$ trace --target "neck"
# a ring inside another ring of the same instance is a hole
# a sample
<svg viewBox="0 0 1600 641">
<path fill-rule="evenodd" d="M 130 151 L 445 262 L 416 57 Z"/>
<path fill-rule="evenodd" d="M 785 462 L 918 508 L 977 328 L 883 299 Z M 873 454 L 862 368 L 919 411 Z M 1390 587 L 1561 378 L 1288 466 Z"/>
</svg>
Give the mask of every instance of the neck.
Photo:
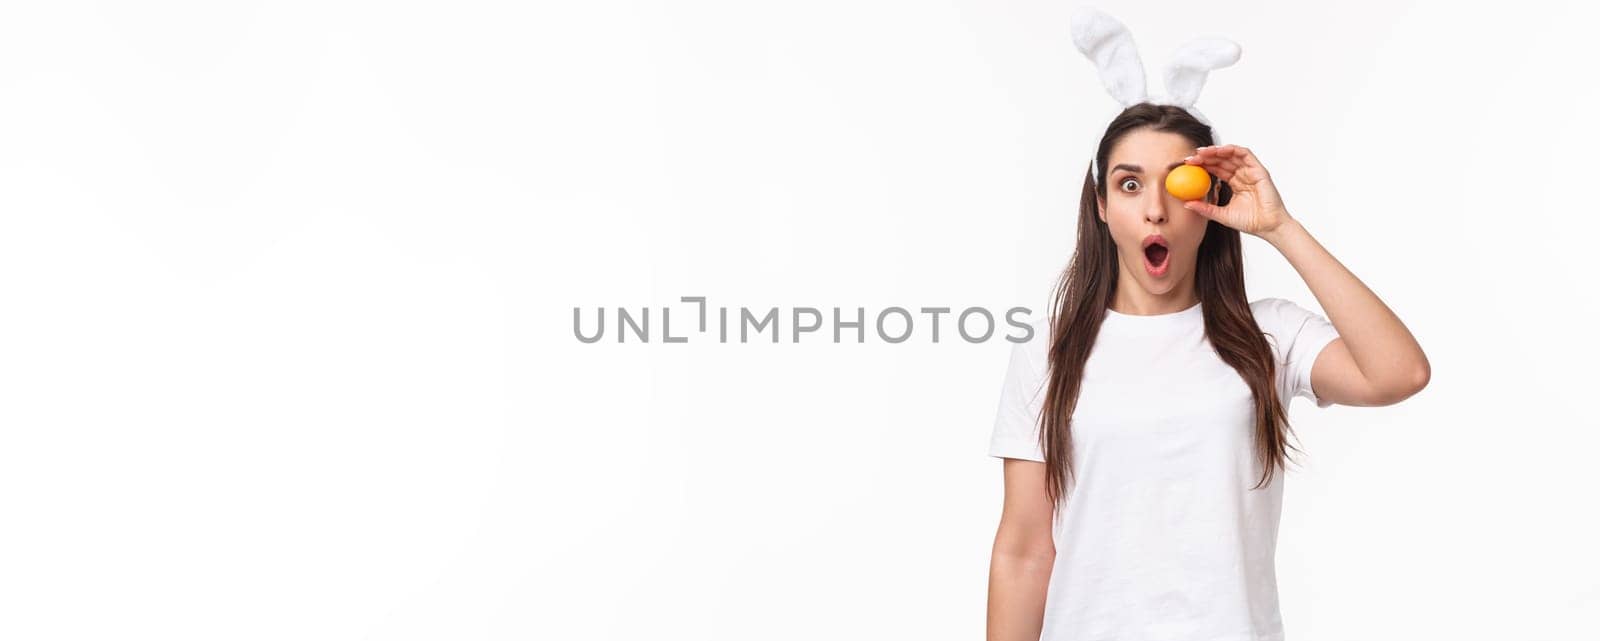
<svg viewBox="0 0 1600 641">
<path fill-rule="evenodd" d="M 1193 270 L 1188 270 L 1181 281 L 1169 291 L 1161 293 L 1153 293 L 1145 289 L 1119 260 L 1119 276 L 1118 283 L 1109 308 L 1119 313 L 1133 315 L 1151 315 L 1171 313 L 1185 310 L 1200 302 L 1195 290 Z"/>
</svg>

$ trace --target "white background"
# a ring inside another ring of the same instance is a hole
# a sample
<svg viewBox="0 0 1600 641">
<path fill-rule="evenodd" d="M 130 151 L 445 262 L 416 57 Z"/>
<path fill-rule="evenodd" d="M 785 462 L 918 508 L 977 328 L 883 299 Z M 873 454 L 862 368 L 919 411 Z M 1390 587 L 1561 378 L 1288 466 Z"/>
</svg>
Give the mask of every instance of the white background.
<svg viewBox="0 0 1600 641">
<path fill-rule="evenodd" d="M 1081 176 L 1114 105 L 1067 36 L 1067 2 L 852 2 L 15 3 L 0 13 L 0 638 L 23 639 L 978 639 L 983 633 L 989 552 L 1001 504 L 1001 462 L 985 455 L 1009 342 L 832 343 L 816 334 L 793 343 L 582 344 L 572 336 L 572 308 L 679 306 L 679 296 L 707 296 L 714 307 L 1041 306 L 1071 247 Z M 1561 640 L 1600 636 L 1595 395 L 1596 37 L 1581 3 L 1117 3 L 1112 12 L 1134 29 L 1153 87 L 1169 52 L 1191 35 L 1226 35 L 1244 46 L 1239 65 L 1213 73 L 1198 104 L 1228 141 L 1252 147 L 1270 170 L 1292 213 L 1402 317 L 1432 360 L 1432 386 L 1401 405 L 1382 408 L 1291 406 L 1304 457 L 1289 478 L 1278 555 L 1283 618 L 1293 641 L 1412 639 Z M 1246 238 L 1250 297 L 1279 296 L 1322 309 L 1286 262 L 1261 240 Z"/>
</svg>

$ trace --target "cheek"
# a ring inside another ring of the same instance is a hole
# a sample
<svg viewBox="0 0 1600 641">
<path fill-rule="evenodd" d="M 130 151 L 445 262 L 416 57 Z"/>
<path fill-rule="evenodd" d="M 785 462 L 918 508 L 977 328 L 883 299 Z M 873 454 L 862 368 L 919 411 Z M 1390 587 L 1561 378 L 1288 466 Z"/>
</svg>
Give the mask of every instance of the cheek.
<svg viewBox="0 0 1600 641">
<path fill-rule="evenodd" d="M 1137 249 L 1142 240 L 1142 232 L 1144 228 L 1143 215 L 1136 213 L 1112 210 L 1107 212 L 1107 223 L 1111 236 L 1119 248 L 1132 251 Z"/>
<path fill-rule="evenodd" d="M 1183 228 L 1183 236 L 1187 241 L 1191 249 L 1197 249 L 1201 243 L 1212 221 L 1199 214 L 1186 211 L 1186 214 L 1194 217 L 1185 221 L 1186 223 Z"/>
<path fill-rule="evenodd" d="M 1196 261 L 1198 256 L 1203 239 L 1205 227 L 1201 226 L 1196 229 L 1192 235 L 1188 235 L 1183 238 L 1180 251 L 1183 261 L 1190 263 Z"/>
<path fill-rule="evenodd" d="M 1114 235 L 1129 227 L 1130 223 L 1130 212 L 1116 205 L 1110 205 L 1104 212 L 1104 220 Z"/>
</svg>

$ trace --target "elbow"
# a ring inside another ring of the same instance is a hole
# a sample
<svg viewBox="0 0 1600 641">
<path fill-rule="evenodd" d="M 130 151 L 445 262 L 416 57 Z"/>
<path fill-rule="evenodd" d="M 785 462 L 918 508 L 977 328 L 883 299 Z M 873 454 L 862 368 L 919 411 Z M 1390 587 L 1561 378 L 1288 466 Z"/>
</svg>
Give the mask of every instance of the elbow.
<svg viewBox="0 0 1600 641">
<path fill-rule="evenodd" d="M 1030 537 L 1023 539 L 1018 537 L 1001 534 L 996 540 L 992 553 L 994 557 L 1006 559 L 1025 566 L 1039 566 L 1048 567 L 1052 566 L 1055 558 L 1054 542 L 1048 538 Z"/>
<path fill-rule="evenodd" d="M 1431 366 L 1424 360 L 1418 371 L 1414 376 L 1414 389 L 1413 393 L 1420 391 L 1427 386 L 1431 378 Z"/>
<path fill-rule="evenodd" d="M 1049 575 L 1053 570 L 1055 562 L 1055 554 L 1053 549 L 1015 550 L 997 550 L 993 551 L 991 562 L 995 567 L 1006 569 L 1008 573 L 1037 574 Z"/>
<path fill-rule="evenodd" d="M 1023 568 L 1049 568 L 1053 566 L 1055 558 L 1055 548 L 1052 535 L 1048 531 L 1030 530 L 1026 532 L 1002 525 L 993 545 L 992 554 L 995 560 L 1002 561 L 1014 567 Z"/>
<path fill-rule="evenodd" d="M 1425 359 L 1420 366 L 1416 368 L 1405 378 L 1403 383 L 1393 386 L 1394 391 L 1385 404 L 1397 403 L 1417 394 L 1427 386 L 1431 377 L 1431 369 Z"/>
<path fill-rule="evenodd" d="M 1411 378 L 1411 390 L 1408 396 L 1419 392 L 1427 386 L 1431 378 L 1431 366 L 1426 356 L 1418 353 L 1418 364 L 1414 369 Z"/>
<path fill-rule="evenodd" d="M 1371 406 L 1390 406 L 1401 402 L 1413 396 L 1426 387 L 1431 376 L 1429 367 L 1425 363 L 1421 366 L 1404 372 L 1395 372 L 1382 382 L 1373 382 L 1369 384 L 1365 402 L 1360 404 Z"/>
</svg>

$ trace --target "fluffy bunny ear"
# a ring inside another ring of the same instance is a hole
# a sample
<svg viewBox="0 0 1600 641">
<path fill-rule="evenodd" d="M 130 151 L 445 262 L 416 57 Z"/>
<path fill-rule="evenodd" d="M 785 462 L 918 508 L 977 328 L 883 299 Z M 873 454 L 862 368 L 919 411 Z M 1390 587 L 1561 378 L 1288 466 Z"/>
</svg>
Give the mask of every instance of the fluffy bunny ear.
<svg viewBox="0 0 1600 641">
<path fill-rule="evenodd" d="M 1203 37 L 1188 41 L 1176 50 L 1164 71 L 1163 78 L 1166 95 L 1165 103 L 1187 108 L 1192 106 L 1198 98 L 1207 78 L 1208 72 L 1235 64 L 1240 59 L 1241 47 L 1233 41 L 1215 37 Z"/>
<path fill-rule="evenodd" d="M 1071 35 L 1076 48 L 1096 64 L 1100 79 L 1110 95 L 1124 107 L 1144 101 L 1147 97 L 1144 70 L 1131 34 L 1125 25 L 1109 15 L 1091 7 L 1084 6 L 1075 10 L 1071 22 Z"/>
</svg>

